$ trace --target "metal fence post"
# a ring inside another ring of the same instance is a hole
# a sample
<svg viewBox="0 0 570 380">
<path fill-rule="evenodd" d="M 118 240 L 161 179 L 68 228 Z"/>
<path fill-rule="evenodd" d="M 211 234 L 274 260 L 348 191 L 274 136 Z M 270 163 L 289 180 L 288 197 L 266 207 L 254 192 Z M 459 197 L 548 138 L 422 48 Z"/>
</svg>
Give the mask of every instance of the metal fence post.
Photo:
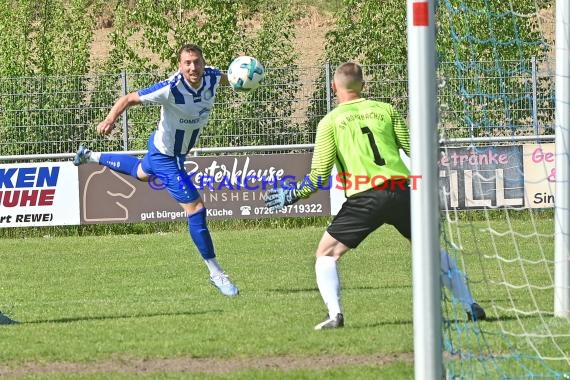
<svg viewBox="0 0 570 380">
<path fill-rule="evenodd" d="M 331 74 L 330 76 L 331 67 L 330 62 L 327 61 L 325 64 L 325 78 L 326 84 L 325 82 L 326 94 L 326 103 L 327 113 L 331 111 L 332 110 L 331 81 Z"/>
<path fill-rule="evenodd" d="M 537 99 L 537 86 L 538 78 L 537 63 L 536 56 L 531 57 L 532 79 L 532 121 L 535 135 L 538 136 L 539 134 L 538 117 L 538 113 L 537 108 L 538 110 Z"/>
<path fill-rule="evenodd" d="M 122 122 L 123 132 L 122 136 L 123 140 L 123 150 L 128 151 L 129 147 L 128 128 L 127 130 L 128 122 L 128 114 L 126 109 L 122 115 Z M 126 71 L 122 71 L 121 76 L 121 88 L 123 97 L 128 93 L 127 76 Z"/>
</svg>

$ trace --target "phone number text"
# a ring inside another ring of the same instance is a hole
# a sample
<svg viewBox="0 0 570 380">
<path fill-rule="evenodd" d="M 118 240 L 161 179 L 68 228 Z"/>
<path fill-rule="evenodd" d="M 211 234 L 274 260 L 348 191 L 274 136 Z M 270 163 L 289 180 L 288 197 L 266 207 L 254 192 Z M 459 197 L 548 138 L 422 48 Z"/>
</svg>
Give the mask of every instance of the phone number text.
<svg viewBox="0 0 570 380">
<path fill-rule="evenodd" d="M 257 215 L 285 214 L 295 213 L 296 214 L 301 214 L 322 213 L 323 211 L 322 204 L 296 204 L 292 205 L 289 205 L 280 210 L 276 211 L 271 210 L 265 207 L 254 207 L 254 214 Z"/>
</svg>

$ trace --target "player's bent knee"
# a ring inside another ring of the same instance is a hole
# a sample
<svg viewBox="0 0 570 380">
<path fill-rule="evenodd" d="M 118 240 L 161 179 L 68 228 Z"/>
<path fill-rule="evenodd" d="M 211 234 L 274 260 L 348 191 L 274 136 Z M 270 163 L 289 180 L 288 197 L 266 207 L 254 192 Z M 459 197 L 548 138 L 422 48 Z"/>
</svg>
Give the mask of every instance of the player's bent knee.
<svg viewBox="0 0 570 380">
<path fill-rule="evenodd" d="M 150 177 L 149 174 L 144 171 L 142 167 L 141 160 L 139 160 L 139 162 L 134 171 L 136 174 L 133 176 L 138 179 L 137 180 L 145 182 L 148 181 L 149 177 Z"/>
<path fill-rule="evenodd" d="M 192 202 L 180 203 L 179 203 L 182 208 L 186 213 L 189 217 L 190 216 L 199 212 L 206 209 L 206 208 L 200 196 L 197 199 Z"/>
<path fill-rule="evenodd" d="M 323 256 L 329 256 L 338 259 L 344 255 L 350 248 L 336 239 L 327 232 L 326 231 L 318 245 L 316 253 L 316 257 Z"/>
</svg>

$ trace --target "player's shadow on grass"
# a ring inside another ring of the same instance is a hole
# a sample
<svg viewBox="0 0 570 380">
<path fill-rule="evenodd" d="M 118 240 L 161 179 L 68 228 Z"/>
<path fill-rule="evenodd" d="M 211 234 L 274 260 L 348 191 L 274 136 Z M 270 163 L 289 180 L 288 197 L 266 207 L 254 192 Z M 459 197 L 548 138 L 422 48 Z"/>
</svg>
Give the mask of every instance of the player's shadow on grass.
<svg viewBox="0 0 570 380">
<path fill-rule="evenodd" d="M 191 315 L 216 314 L 222 313 L 224 311 L 220 309 L 214 309 L 212 310 L 187 312 L 151 313 L 124 315 L 105 315 L 97 316 L 75 317 L 67 317 L 32 321 L 20 322 L 22 324 L 31 324 L 54 323 L 69 323 L 85 321 L 112 320 L 124 319 L 143 318 L 159 317 L 172 316 Z"/>
<path fill-rule="evenodd" d="M 405 320 L 383 321 L 373 323 L 365 324 L 358 324 L 350 325 L 351 328 L 359 329 L 370 328 L 374 328 L 391 326 L 402 325 L 412 325 L 413 323 L 411 319 L 409 320 Z M 474 323 L 467 320 L 464 316 L 463 319 L 459 318 L 455 319 L 450 319 L 444 318 L 443 325 L 447 324 L 451 326 L 460 325 L 470 325 Z M 518 318 L 510 317 L 502 317 L 498 318 L 492 317 L 487 317 L 484 323 L 492 323 L 500 320 L 502 321 L 515 320 Z"/>
<path fill-rule="evenodd" d="M 280 293 L 292 293 L 315 292 L 319 292 L 319 289 L 316 287 L 312 287 L 308 288 L 299 288 L 295 289 L 287 288 L 278 288 L 268 289 L 267 291 L 271 292 Z M 352 290 L 377 290 L 382 289 L 387 287 L 377 286 L 347 286 L 343 287 L 343 291 Z"/>
<path fill-rule="evenodd" d="M 404 325 L 412 325 L 412 320 L 410 319 L 401 319 L 403 320 L 383 321 L 373 323 L 361 324 L 356 323 L 354 324 L 350 324 L 350 328 L 359 329 L 363 329 L 383 327 L 391 326 Z"/>
<path fill-rule="evenodd" d="M 12 319 L 0 312 L 0 325 L 9 325 L 18 324 L 19 322 Z"/>
</svg>

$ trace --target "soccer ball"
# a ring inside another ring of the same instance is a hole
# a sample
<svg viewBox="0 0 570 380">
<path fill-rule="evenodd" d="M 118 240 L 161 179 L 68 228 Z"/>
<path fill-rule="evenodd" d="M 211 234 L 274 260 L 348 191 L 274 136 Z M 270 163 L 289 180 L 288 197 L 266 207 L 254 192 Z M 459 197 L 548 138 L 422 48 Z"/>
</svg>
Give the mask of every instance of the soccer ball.
<svg viewBox="0 0 570 380">
<path fill-rule="evenodd" d="M 256 58 L 249 56 L 240 56 L 233 60 L 228 69 L 227 74 L 229 82 L 232 88 L 237 91 L 248 91 L 258 88 L 265 76 L 265 70 L 263 66 Z"/>
</svg>

